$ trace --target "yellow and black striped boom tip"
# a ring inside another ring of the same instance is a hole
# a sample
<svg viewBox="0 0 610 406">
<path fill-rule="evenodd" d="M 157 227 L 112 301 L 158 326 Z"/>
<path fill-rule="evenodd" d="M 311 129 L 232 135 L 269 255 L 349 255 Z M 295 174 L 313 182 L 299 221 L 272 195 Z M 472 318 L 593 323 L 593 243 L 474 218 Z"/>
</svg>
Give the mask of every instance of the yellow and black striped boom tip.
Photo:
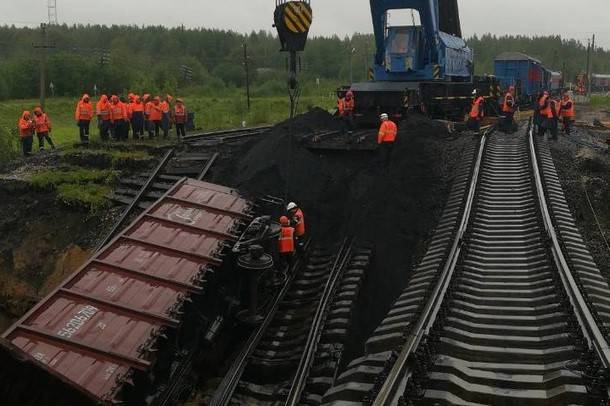
<svg viewBox="0 0 610 406">
<path fill-rule="evenodd" d="M 283 10 L 283 18 L 286 28 L 291 32 L 295 34 L 300 34 L 307 33 L 311 26 L 313 19 L 313 15 L 311 7 L 307 2 L 301 1 L 290 1 L 285 3 Z"/>
</svg>

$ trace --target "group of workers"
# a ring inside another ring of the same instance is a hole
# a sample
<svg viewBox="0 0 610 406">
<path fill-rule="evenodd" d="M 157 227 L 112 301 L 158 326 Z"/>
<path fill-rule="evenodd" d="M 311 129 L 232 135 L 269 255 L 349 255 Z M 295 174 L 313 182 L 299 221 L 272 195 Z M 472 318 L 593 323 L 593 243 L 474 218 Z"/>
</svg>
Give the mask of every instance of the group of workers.
<svg viewBox="0 0 610 406">
<path fill-rule="evenodd" d="M 130 128 L 134 139 L 141 139 L 147 131 L 149 138 L 158 137 L 162 130 L 164 138 L 168 138 L 171 127 L 175 125 L 178 138 L 184 137 L 186 133 L 185 127 L 188 120 L 188 113 L 182 99 L 178 98 L 174 101 L 173 96 L 167 95 L 162 99 L 158 96 L 153 97 L 149 94 L 144 94 L 141 98 L 138 94 L 129 93 L 127 97 L 101 95 L 94 108 L 101 139 L 105 141 L 111 137 L 116 140 L 125 140 L 129 138 Z M 93 116 L 93 108 L 89 95 L 85 94 L 77 105 L 75 113 L 75 118 L 78 124 L 81 142 L 89 143 L 89 129 Z"/>
<path fill-rule="evenodd" d="M 574 123 L 575 111 L 574 103 L 568 91 L 564 93 L 561 99 L 555 98 L 546 91 L 538 95 L 534 109 L 534 122 L 537 126 L 539 135 L 544 136 L 547 131 L 551 134 L 552 138 L 557 138 L 559 130 L 559 122 L 561 121 L 563 125 L 563 132 L 568 135 L 572 132 Z"/>
<path fill-rule="evenodd" d="M 34 134 L 38 137 L 39 149 L 42 152 L 45 148 L 45 142 L 46 140 L 53 150 L 55 146 L 50 135 L 52 128 L 51 122 L 48 116 L 40 107 L 36 107 L 32 116 L 31 111 L 24 111 L 18 121 L 18 126 L 19 134 L 22 146 L 22 151 L 24 156 L 29 156 L 32 152 Z"/>
<path fill-rule="evenodd" d="M 306 230 L 305 223 L 305 218 L 303 212 L 296 203 L 290 202 L 286 207 L 286 214 L 281 216 L 279 220 L 281 227 L 278 242 L 278 251 L 280 259 L 280 266 L 282 270 L 287 269 L 289 270 L 292 266 L 294 256 L 296 251 L 301 249 L 304 243 L 304 238 Z"/>
<path fill-rule="evenodd" d="M 85 93 L 77 104 L 75 109 L 74 118 L 79 129 L 80 142 L 88 145 L 91 123 L 96 116 L 100 136 L 103 141 L 107 141 L 111 137 L 115 140 L 127 140 L 131 129 L 134 139 L 141 139 L 147 131 L 149 138 L 159 137 L 161 130 L 165 138 L 169 137 L 170 129 L 175 126 L 178 139 L 186 135 L 186 125 L 188 121 L 188 112 L 182 99 L 178 98 L 174 100 L 169 94 L 163 99 L 146 94 L 142 97 L 130 92 L 127 98 L 123 97 L 101 95 L 94 108 L 89 95 Z M 56 148 L 50 135 L 51 131 L 51 121 L 47 113 L 40 107 L 36 107 L 33 114 L 29 111 L 24 111 L 18 121 L 18 129 L 24 157 L 31 155 L 34 135 L 38 137 L 39 149 L 43 152 L 46 140 L 52 148 Z"/>
<path fill-rule="evenodd" d="M 379 147 L 381 158 L 387 169 L 391 161 L 393 147 L 396 141 L 398 128 L 395 122 L 390 119 L 388 113 L 382 113 L 379 118 L 380 120 L 380 125 L 377 138 L 377 143 Z M 355 100 L 353 92 L 351 90 L 342 95 L 340 94 L 337 101 L 337 113 L 343 124 L 343 132 L 347 132 L 349 136 L 355 128 L 354 114 L 355 108 Z"/>
<path fill-rule="evenodd" d="M 568 136 L 571 132 L 574 124 L 575 110 L 574 103 L 569 92 L 565 91 L 560 99 L 552 97 L 548 91 L 544 91 L 538 95 L 533 106 L 534 114 L 534 123 L 538 129 L 538 134 L 543 136 L 548 130 L 553 138 L 557 138 L 559 129 L 559 122 L 562 121 L 563 125 L 563 130 Z M 511 132 L 514 127 L 514 115 L 518 107 L 515 94 L 515 86 L 510 86 L 502 101 L 501 108 L 503 118 L 500 122 L 500 129 L 507 132 Z M 473 99 L 468 119 L 468 129 L 478 132 L 481 126 L 481 122 L 485 114 L 485 99 L 475 89 L 473 92 Z"/>
</svg>

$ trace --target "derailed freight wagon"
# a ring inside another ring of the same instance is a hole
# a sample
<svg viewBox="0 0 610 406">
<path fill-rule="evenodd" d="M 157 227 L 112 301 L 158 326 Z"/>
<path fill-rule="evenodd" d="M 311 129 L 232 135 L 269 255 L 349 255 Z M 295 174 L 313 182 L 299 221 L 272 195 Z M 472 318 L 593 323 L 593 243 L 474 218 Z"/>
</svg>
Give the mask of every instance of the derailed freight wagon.
<svg viewBox="0 0 610 406">
<path fill-rule="evenodd" d="M 162 397 L 182 365 L 209 341 L 213 341 L 221 321 L 238 301 L 239 292 L 231 291 L 237 276 L 231 249 L 253 219 L 253 203 L 240 195 L 236 190 L 204 182 L 184 179 L 176 184 L 164 197 L 155 203 L 128 227 L 3 334 L 0 347 L 0 399 L 8 405 L 156 404 L 156 400 Z"/>
</svg>

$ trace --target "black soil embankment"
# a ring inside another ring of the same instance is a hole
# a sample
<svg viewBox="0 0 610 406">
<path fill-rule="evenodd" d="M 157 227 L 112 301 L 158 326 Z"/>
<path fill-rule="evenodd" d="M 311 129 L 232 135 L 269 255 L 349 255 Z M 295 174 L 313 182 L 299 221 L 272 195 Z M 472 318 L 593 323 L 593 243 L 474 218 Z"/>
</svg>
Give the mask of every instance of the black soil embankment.
<svg viewBox="0 0 610 406">
<path fill-rule="evenodd" d="M 317 241 L 334 242 L 348 233 L 374 245 L 376 252 L 376 260 L 366 288 L 360 333 L 353 344 L 357 347 L 371 333 L 405 285 L 411 266 L 423 252 L 427 238 L 431 235 L 445 202 L 453 171 L 464 147 L 472 142 L 472 138 L 450 138 L 443 126 L 420 116 L 412 116 L 398 125 L 400 130 L 390 166 L 386 169 L 377 152 L 341 152 L 323 153 L 310 151 L 301 145 L 302 137 L 318 130 L 335 128 L 337 123 L 329 114 L 321 110 L 314 111 L 277 126 L 265 139 L 248 145 L 240 162 L 235 162 L 230 184 L 254 195 L 270 194 L 298 202 L 304 210 L 310 232 Z"/>
</svg>

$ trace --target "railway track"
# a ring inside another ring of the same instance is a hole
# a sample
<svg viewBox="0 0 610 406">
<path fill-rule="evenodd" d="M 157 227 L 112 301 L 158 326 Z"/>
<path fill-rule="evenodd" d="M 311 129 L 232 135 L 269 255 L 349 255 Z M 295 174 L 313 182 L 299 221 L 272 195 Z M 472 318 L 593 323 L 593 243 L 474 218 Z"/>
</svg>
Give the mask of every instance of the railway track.
<svg viewBox="0 0 610 406">
<path fill-rule="evenodd" d="M 301 266 L 293 267 L 293 272 L 259 329 L 253 333 L 245 347 L 233 363 L 210 403 L 215 406 L 223 405 L 248 404 L 262 405 L 283 403 L 295 405 L 305 401 L 309 404 L 320 404 L 323 394 L 331 385 L 341 360 L 341 356 L 351 320 L 351 313 L 357 302 L 359 291 L 373 252 L 367 248 L 359 248 L 346 239 L 338 249 L 315 247 L 307 254 Z"/>
<path fill-rule="evenodd" d="M 121 178 L 117 187 L 109 198 L 115 202 L 127 206 L 122 214 L 104 240 L 98 245 L 98 249 L 105 245 L 120 229 L 127 219 L 135 213 L 146 209 L 157 200 L 161 198 L 180 180 L 186 177 L 199 180 L 203 180 L 210 172 L 213 166 L 222 156 L 221 146 L 228 143 L 235 143 L 253 136 L 262 135 L 272 127 L 264 126 L 193 134 L 185 137 L 180 144 L 167 150 L 157 166 L 151 171 Z"/>
<path fill-rule="evenodd" d="M 469 151 L 463 168 L 459 171 L 442 219 L 425 257 L 412 274 L 408 285 L 386 318 L 367 342 L 365 356 L 353 361 L 325 395 L 323 404 L 424 405 L 557 405 L 607 404 L 610 360 L 607 329 L 610 321 L 610 287 L 594 263 L 576 227 L 564 197 L 546 141 L 537 139 L 529 132 L 516 135 L 483 136 L 478 152 Z"/>
</svg>

